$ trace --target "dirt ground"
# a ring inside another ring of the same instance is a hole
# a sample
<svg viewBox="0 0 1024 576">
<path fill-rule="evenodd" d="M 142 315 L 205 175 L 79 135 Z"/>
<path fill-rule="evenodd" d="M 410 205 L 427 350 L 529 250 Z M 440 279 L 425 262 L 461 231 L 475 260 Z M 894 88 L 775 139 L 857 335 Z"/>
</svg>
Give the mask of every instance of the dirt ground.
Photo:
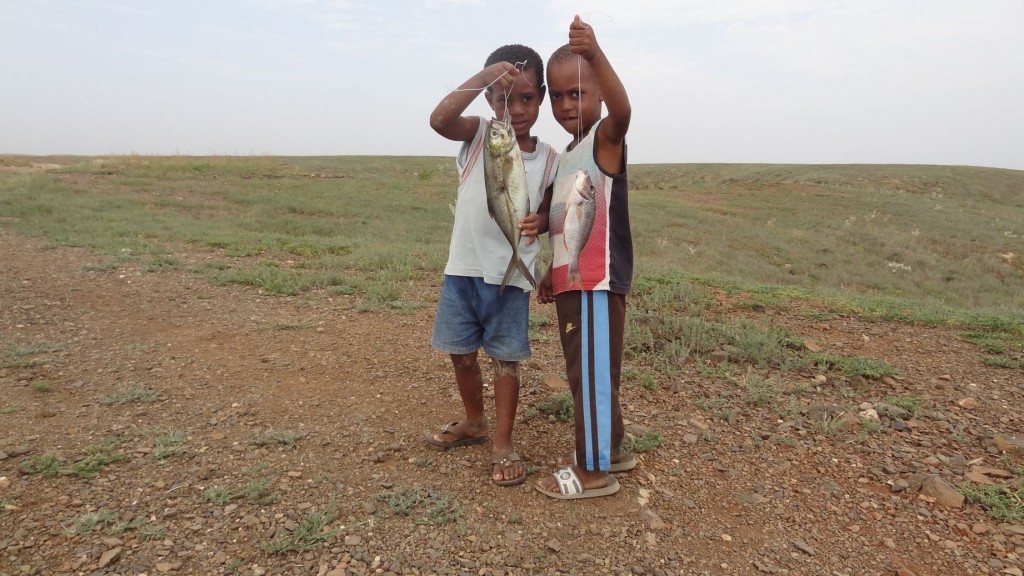
<svg viewBox="0 0 1024 576">
<path fill-rule="evenodd" d="M 639 467 L 618 477 L 623 489 L 615 496 L 570 502 L 550 500 L 531 487 L 570 447 L 571 425 L 537 412 L 536 405 L 558 391 L 541 382 L 542 375 L 563 373 L 554 327 L 545 325 L 522 372 L 524 382 L 515 439 L 532 475 L 524 485 L 505 489 L 490 483 L 489 443 L 441 452 L 424 444 L 423 433 L 461 416 L 448 359 L 428 347 L 438 283 L 421 286 L 421 297 L 431 304 L 410 313 L 357 312 L 357 298 L 314 293 L 295 298 L 269 297 L 249 287 L 215 287 L 188 270 L 207 256 L 181 253 L 182 270 L 152 273 L 130 268 L 90 272 L 99 258 L 81 249 L 55 248 L 0 228 L 0 462 L 0 574 L 467 574 L 675 574 L 910 575 L 1022 574 L 1024 526 L 998 522 L 970 500 L 960 508 L 920 485 L 929 475 L 957 487 L 965 478 L 1008 483 L 1024 458 L 1001 453 L 992 440 L 1024 432 L 1023 373 L 984 365 L 980 351 L 951 330 L 839 318 L 816 322 L 799 313 L 732 311 L 785 327 L 829 352 L 879 359 L 900 370 L 898 379 L 815 381 L 813 372 L 792 377 L 808 391 L 793 395 L 791 410 L 745 404 L 736 385 L 690 368 L 654 389 L 624 386 L 625 411 L 633 432 L 654 431 L 661 435 L 661 447 L 639 454 Z M 120 457 L 92 477 L 25 473 L 50 452 L 71 464 L 103 444 Z M 905 419 L 885 419 L 871 432 L 845 414 L 894 396 L 922 398 L 929 410 Z M 330 507 L 329 523 L 301 541 L 306 518 Z M 114 402 L 129 391 L 154 390 L 149 402 Z M 274 542 L 311 542 L 308 550 L 271 552 Z M 708 398 L 732 398 L 728 415 L 710 406 Z M 235 496 L 214 503 L 211 487 L 233 488 Z M 184 434 L 162 454 L 160 438 Z M 405 494 L 423 498 L 403 507 L 393 497 Z"/>
</svg>

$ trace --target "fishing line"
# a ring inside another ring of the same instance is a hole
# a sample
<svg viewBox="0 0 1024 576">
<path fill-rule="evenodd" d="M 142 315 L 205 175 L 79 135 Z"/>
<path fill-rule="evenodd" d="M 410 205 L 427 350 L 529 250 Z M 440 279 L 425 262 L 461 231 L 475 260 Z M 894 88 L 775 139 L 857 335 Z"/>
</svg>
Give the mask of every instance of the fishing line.
<svg viewBox="0 0 1024 576">
<path fill-rule="evenodd" d="M 485 90 L 489 88 L 510 72 L 506 71 L 487 85 L 481 88 L 455 88 L 449 89 L 449 93 L 456 92 L 471 91 L 475 92 Z M 508 90 L 504 92 L 505 115 L 505 119 L 509 118 L 508 109 L 508 101 L 511 95 L 512 90 L 518 78 L 514 78 Z M 524 72 L 528 61 L 524 60 L 524 61 L 514 63 L 514 67 L 520 70 L 520 72 Z M 532 87 L 533 84 L 526 80 Z"/>
</svg>

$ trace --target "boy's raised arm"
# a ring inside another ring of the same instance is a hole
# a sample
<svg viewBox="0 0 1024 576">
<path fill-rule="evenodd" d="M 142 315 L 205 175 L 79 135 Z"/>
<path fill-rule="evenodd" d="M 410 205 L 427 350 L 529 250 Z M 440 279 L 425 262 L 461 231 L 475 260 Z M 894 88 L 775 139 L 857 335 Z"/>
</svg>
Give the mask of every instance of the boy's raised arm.
<svg viewBox="0 0 1024 576">
<path fill-rule="evenodd" d="M 511 87 L 513 78 L 521 72 L 513 64 L 506 62 L 499 62 L 483 69 L 464 82 L 459 88 L 448 93 L 437 105 L 430 116 L 430 125 L 439 135 L 454 141 L 471 141 L 475 135 L 479 126 L 476 118 L 469 118 L 461 115 L 476 97 L 489 86 L 494 90 L 507 90 Z"/>
<path fill-rule="evenodd" d="M 607 110 L 607 115 L 602 123 L 599 138 L 617 150 L 619 158 L 617 162 L 601 163 L 607 169 L 613 167 L 609 164 L 621 164 L 621 147 L 629 126 L 631 115 L 631 106 L 624 86 L 597 41 L 593 28 L 580 20 L 578 14 L 570 26 L 569 37 L 569 44 L 572 51 L 587 60 L 596 79 Z"/>
</svg>

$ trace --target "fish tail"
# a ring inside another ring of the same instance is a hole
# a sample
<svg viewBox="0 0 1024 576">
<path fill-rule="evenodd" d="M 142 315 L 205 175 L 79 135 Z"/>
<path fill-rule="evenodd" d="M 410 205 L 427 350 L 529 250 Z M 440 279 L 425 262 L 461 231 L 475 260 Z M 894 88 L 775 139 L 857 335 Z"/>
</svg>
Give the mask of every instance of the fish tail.
<svg viewBox="0 0 1024 576">
<path fill-rule="evenodd" d="M 535 290 L 537 285 L 534 277 L 518 253 L 514 253 L 509 263 L 499 288 L 499 296 L 503 294 L 503 291 L 510 281 L 517 268 Z"/>
<path fill-rule="evenodd" d="M 582 281 L 578 261 L 574 259 L 569 262 L 567 274 L 567 287 L 571 289 L 573 286 L 577 286 L 582 290 Z"/>
<path fill-rule="evenodd" d="M 534 290 L 537 286 L 536 281 L 529 269 L 521 258 L 517 256 L 514 256 L 515 261 L 518 268 L 523 275 L 530 284 Z"/>
<path fill-rule="evenodd" d="M 513 254 L 512 258 L 511 258 L 499 288 L 499 296 L 503 295 L 504 288 L 508 285 L 515 270 L 517 266 L 518 256 L 517 254 Z"/>
</svg>

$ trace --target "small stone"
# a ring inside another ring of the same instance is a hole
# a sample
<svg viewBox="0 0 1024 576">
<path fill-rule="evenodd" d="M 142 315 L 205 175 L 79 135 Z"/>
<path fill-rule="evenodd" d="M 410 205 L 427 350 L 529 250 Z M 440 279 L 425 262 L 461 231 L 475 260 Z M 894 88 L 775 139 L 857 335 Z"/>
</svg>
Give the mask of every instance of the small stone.
<svg viewBox="0 0 1024 576">
<path fill-rule="evenodd" d="M 99 568 L 104 568 L 106 567 L 118 559 L 123 549 L 122 547 L 118 547 L 105 551 L 101 556 L 99 562 Z"/>
<path fill-rule="evenodd" d="M 155 565 L 157 571 L 162 573 L 166 573 L 170 572 L 173 568 L 173 564 L 166 562 L 160 562 Z"/>
<path fill-rule="evenodd" d="M 655 512 L 645 508 L 640 513 L 641 517 L 645 520 L 651 530 L 663 530 L 669 527 L 667 525 Z"/>
<path fill-rule="evenodd" d="M 1024 437 L 1002 434 L 997 434 L 993 439 L 993 446 L 1000 451 L 1019 456 L 1024 456 Z"/>
<path fill-rule="evenodd" d="M 721 534 L 720 538 L 724 541 L 726 542 L 730 542 L 734 539 L 728 534 Z"/>
<path fill-rule="evenodd" d="M 815 556 L 815 552 L 813 548 L 805 542 L 801 540 L 795 540 L 791 543 L 800 551 L 811 556 Z"/>
<path fill-rule="evenodd" d="M 359 546 L 362 542 L 362 537 L 358 535 L 347 535 L 344 540 L 344 544 L 347 546 Z"/>
<path fill-rule="evenodd" d="M 683 435 L 682 439 L 685 444 L 692 445 L 696 444 L 700 438 L 696 434 L 688 433 Z"/>
<path fill-rule="evenodd" d="M 994 485 L 997 483 L 991 479 L 987 476 L 979 472 L 973 470 L 964 474 L 964 478 L 973 482 L 977 484 L 988 485 Z"/>
<path fill-rule="evenodd" d="M 921 493 L 926 496 L 934 498 L 936 503 L 943 507 L 952 508 L 962 508 L 964 504 L 965 498 L 961 493 L 937 476 L 928 476 L 922 484 Z"/>
<path fill-rule="evenodd" d="M 971 397 L 967 397 L 957 401 L 957 405 L 964 409 L 971 410 L 978 406 L 978 401 Z"/>
<path fill-rule="evenodd" d="M 976 523 L 972 526 L 971 531 L 975 534 L 984 534 L 989 532 L 990 528 L 987 524 L 981 523 Z"/>
<path fill-rule="evenodd" d="M 564 392 L 568 390 L 568 383 L 558 375 L 552 374 L 544 374 L 540 379 L 541 384 L 552 390 L 557 391 Z"/>
<path fill-rule="evenodd" d="M 814 353 L 818 353 L 822 351 L 822 347 L 814 341 L 810 339 L 805 339 L 804 344 L 804 349 L 810 352 Z"/>
<path fill-rule="evenodd" d="M 876 410 L 869 408 L 858 413 L 859 417 L 865 420 L 874 421 L 876 422 L 880 420 L 879 416 Z"/>
<path fill-rule="evenodd" d="M 901 407 L 886 403 L 877 403 L 874 407 L 879 416 L 891 419 L 903 419 L 909 417 L 909 412 L 902 408 Z"/>
<path fill-rule="evenodd" d="M 1024 572 L 1022 572 L 1021 568 L 1014 566 L 1010 566 L 1000 571 L 1001 574 L 1007 574 L 1011 576 L 1024 576 Z"/>
<path fill-rule="evenodd" d="M 5 476 L 0 476 L 0 490 L 4 490 L 10 486 L 10 480 Z"/>
<path fill-rule="evenodd" d="M 895 419 L 890 422 L 890 428 L 900 432 L 909 432 L 910 428 L 904 421 L 899 419 Z"/>
<path fill-rule="evenodd" d="M 979 473 L 993 478 L 1012 479 L 1014 474 L 1005 470 L 984 466 L 976 465 L 971 467 L 971 471 Z"/>
</svg>

